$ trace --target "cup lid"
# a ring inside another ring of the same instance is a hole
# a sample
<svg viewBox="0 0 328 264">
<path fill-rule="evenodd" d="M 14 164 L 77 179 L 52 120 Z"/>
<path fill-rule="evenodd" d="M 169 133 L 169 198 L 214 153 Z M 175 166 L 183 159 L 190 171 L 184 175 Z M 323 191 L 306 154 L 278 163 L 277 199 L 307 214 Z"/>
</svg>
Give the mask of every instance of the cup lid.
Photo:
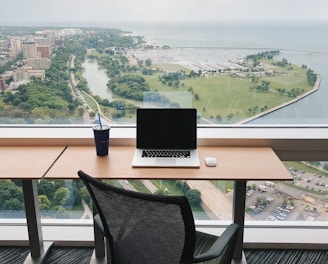
<svg viewBox="0 0 328 264">
<path fill-rule="evenodd" d="M 101 126 L 98 124 L 97 124 L 93 126 L 93 129 L 96 130 L 106 130 L 111 128 L 109 125 L 105 124 Z"/>
</svg>

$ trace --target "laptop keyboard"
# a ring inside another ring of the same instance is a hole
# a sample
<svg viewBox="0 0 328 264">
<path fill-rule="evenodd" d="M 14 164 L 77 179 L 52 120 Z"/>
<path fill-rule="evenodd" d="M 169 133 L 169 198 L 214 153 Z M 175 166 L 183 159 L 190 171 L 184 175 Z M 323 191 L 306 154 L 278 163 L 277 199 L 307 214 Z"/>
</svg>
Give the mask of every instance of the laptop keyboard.
<svg viewBox="0 0 328 264">
<path fill-rule="evenodd" d="M 164 150 L 144 150 L 142 153 L 142 157 L 153 158 L 191 158 L 190 151 L 186 150 Z"/>
</svg>

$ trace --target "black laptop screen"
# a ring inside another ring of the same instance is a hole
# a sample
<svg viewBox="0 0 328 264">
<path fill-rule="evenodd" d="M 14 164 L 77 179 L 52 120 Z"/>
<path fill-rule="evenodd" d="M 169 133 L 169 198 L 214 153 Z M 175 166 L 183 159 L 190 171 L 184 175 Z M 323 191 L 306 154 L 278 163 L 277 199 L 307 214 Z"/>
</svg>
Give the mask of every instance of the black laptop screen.
<svg viewBox="0 0 328 264">
<path fill-rule="evenodd" d="M 137 110 L 137 148 L 144 149 L 196 149 L 197 145 L 197 137 L 196 133 L 197 129 L 197 110 L 192 108 L 182 109 L 166 109 L 158 108 L 152 109 L 146 108 L 142 108 Z"/>
</svg>

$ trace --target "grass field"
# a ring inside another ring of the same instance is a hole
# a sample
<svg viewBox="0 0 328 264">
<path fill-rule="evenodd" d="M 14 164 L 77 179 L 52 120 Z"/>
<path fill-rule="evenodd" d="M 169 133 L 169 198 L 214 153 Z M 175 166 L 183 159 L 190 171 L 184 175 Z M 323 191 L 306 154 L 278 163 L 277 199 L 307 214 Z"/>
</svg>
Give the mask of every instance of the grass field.
<svg viewBox="0 0 328 264">
<path fill-rule="evenodd" d="M 278 61 L 272 60 L 260 60 L 266 74 L 258 78 L 258 83 L 265 81 L 269 82 L 269 90 L 265 92 L 257 91 L 251 88 L 255 85 L 252 81 L 250 77 L 233 76 L 229 73 L 211 74 L 194 78 L 186 78 L 180 81 L 180 87 L 176 88 L 172 86 L 161 84 L 159 77 L 166 72 L 171 72 L 184 71 L 187 75 L 191 70 L 179 64 L 155 64 L 150 67 L 161 70 L 155 71 L 153 75 L 144 75 L 140 71 L 135 73 L 145 78 L 152 91 L 156 91 L 163 92 L 169 99 L 171 103 L 177 103 L 182 107 L 193 107 L 197 108 L 198 115 L 202 118 L 200 123 L 222 123 L 224 124 L 235 123 L 278 106 L 295 98 L 285 95 L 277 91 L 282 89 L 287 92 L 294 90 L 299 90 L 298 96 L 314 88 L 308 84 L 306 76 L 306 70 L 299 66 L 290 64 L 283 67 L 272 65 Z M 143 106 L 143 102 L 131 100 L 114 95 L 113 100 L 123 100 L 136 106 Z M 102 107 L 103 111 L 109 116 L 117 110 L 107 107 Z M 133 114 L 128 115 L 129 120 L 135 120 Z M 185 93 L 181 96 L 181 91 Z M 186 91 L 190 96 L 186 96 Z"/>
<path fill-rule="evenodd" d="M 159 80 L 159 76 L 164 73 L 157 72 L 153 75 L 149 76 L 142 75 L 153 90 L 175 92 L 187 91 L 191 88 L 193 92 L 191 106 L 197 108 L 200 115 L 204 118 L 211 120 L 215 123 L 217 122 L 216 117 L 220 116 L 223 123 L 235 122 L 247 118 L 264 110 L 267 110 L 289 101 L 294 98 L 279 93 L 277 89 L 284 89 L 287 91 L 295 90 L 308 91 L 313 88 L 307 83 L 306 74 L 306 70 L 296 65 L 289 65 L 285 67 L 270 66 L 266 63 L 266 71 L 274 74 L 276 76 L 269 76 L 261 77 L 260 81 L 266 81 L 270 82 L 269 91 L 265 92 L 261 92 L 249 89 L 254 85 L 250 78 L 236 77 L 232 77 L 228 74 L 216 74 L 182 80 L 179 88 L 170 87 L 162 84 Z M 163 64 L 161 65 L 154 65 L 155 68 L 160 67 L 166 71 L 174 71 L 183 70 L 188 73 L 189 71 L 178 65 Z M 194 94 L 199 94 L 199 100 L 195 99 Z"/>
</svg>

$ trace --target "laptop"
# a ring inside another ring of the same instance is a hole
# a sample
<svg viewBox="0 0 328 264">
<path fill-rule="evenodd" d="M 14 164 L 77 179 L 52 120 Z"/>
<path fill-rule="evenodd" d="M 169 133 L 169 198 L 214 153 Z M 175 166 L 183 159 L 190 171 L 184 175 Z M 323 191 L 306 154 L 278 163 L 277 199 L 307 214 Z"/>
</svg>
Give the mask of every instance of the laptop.
<svg viewBox="0 0 328 264">
<path fill-rule="evenodd" d="M 174 109 L 170 108 L 142 108 L 137 109 L 136 124 L 136 148 L 132 162 L 132 167 L 199 167 L 200 165 L 197 147 L 197 110 L 193 108 Z"/>
</svg>

